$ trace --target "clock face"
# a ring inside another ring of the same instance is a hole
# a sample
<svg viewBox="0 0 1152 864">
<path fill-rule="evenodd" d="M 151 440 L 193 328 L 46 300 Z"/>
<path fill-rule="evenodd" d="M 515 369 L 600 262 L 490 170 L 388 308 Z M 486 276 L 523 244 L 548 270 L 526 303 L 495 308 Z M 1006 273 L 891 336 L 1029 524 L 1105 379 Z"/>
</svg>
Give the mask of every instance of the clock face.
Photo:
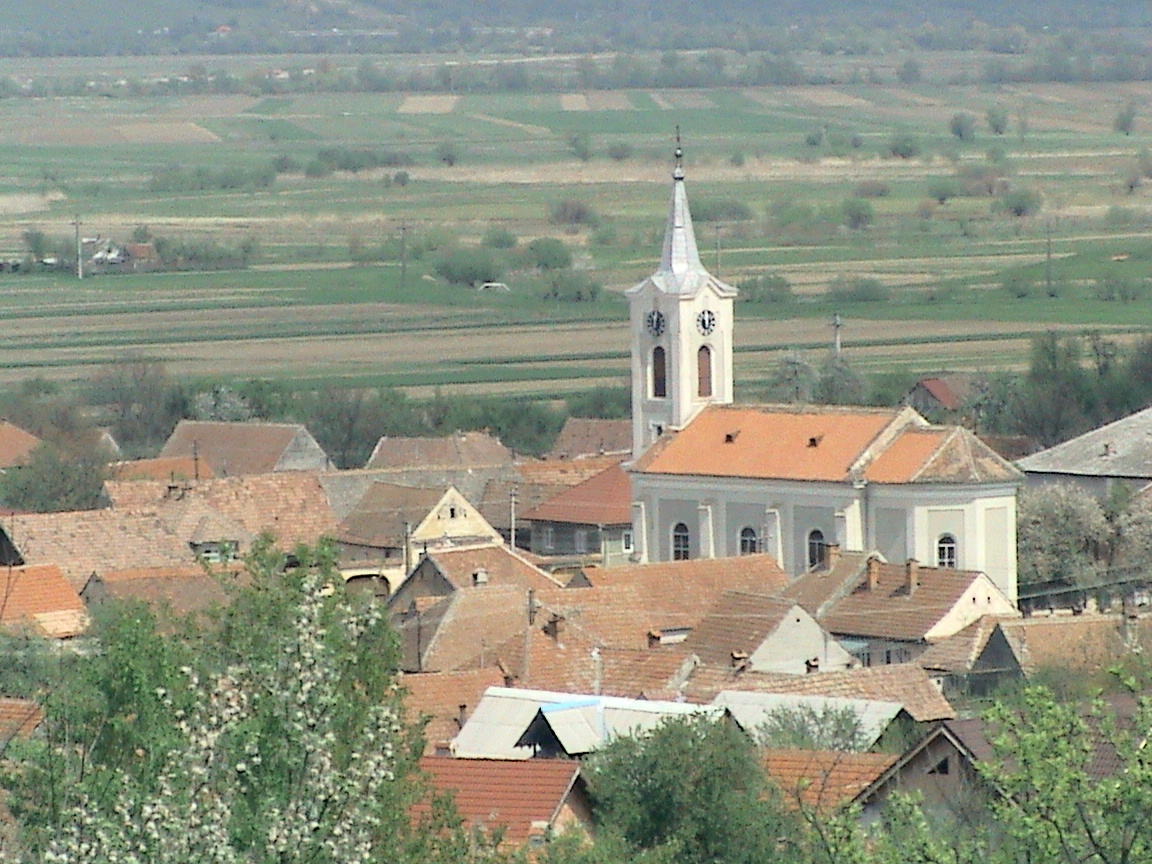
<svg viewBox="0 0 1152 864">
<path fill-rule="evenodd" d="M 699 332 L 704 335 L 709 335 L 714 331 L 716 324 L 716 316 L 714 312 L 710 310 L 703 310 L 698 315 L 696 321 Z"/>
<path fill-rule="evenodd" d="M 652 336 L 659 336 L 665 331 L 665 316 L 659 311 L 653 310 L 647 314 L 645 321 L 645 328 Z"/>
</svg>

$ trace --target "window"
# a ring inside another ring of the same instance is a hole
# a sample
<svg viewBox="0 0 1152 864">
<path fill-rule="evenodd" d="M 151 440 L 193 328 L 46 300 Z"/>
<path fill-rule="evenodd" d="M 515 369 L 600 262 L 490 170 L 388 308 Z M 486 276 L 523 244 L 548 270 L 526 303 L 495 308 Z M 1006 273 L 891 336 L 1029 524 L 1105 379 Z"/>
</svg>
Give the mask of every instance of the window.
<svg viewBox="0 0 1152 864">
<path fill-rule="evenodd" d="M 625 530 L 621 536 L 621 544 L 623 552 L 630 553 L 634 551 L 634 536 L 632 530 Z"/>
<path fill-rule="evenodd" d="M 944 534 L 937 540 L 937 566 L 944 568 L 956 568 L 958 560 L 958 549 L 956 540 L 954 536 L 950 534 Z"/>
<path fill-rule="evenodd" d="M 689 530 L 686 524 L 681 522 L 676 524 L 673 528 L 672 533 L 672 559 L 677 561 L 680 560 L 686 560 L 690 558 L 690 539 Z"/>
<path fill-rule="evenodd" d="M 654 398 L 665 398 L 667 394 L 666 373 L 666 354 L 663 347 L 658 346 L 653 350 L 652 357 L 652 394 Z"/>
<path fill-rule="evenodd" d="M 588 542 L 589 538 L 587 529 L 576 529 L 574 540 L 575 552 L 578 554 L 586 554 L 588 551 Z"/>
<path fill-rule="evenodd" d="M 552 550 L 554 547 L 554 528 L 551 526 L 544 526 L 541 530 L 541 540 L 542 548 L 546 550 Z"/>
<path fill-rule="evenodd" d="M 818 529 L 814 529 L 809 534 L 807 540 L 807 566 L 809 570 L 819 569 L 825 565 L 827 558 L 827 545 L 823 532 Z"/>
<path fill-rule="evenodd" d="M 697 358 L 698 374 L 698 395 L 701 397 L 712 397 L 712 355 L 709 346 L 703 346 L 699 349 Z"/>
<path fill-rule="evenodd" d="M 747 526 L 741 529 L 739 537 L 739 549 L 741 555 L 748 555 L 755 554 L 760 551 L 759 544 L 759 538 L 755 529 Z"/>
</svg>

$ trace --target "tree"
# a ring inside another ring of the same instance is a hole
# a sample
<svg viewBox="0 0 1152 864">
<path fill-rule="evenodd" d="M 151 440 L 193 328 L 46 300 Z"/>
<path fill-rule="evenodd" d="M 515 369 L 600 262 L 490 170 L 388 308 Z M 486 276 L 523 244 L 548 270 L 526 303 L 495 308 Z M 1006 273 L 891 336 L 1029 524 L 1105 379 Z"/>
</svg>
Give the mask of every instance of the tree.
<svg viewBox="0 0 1152 864">
<path fill-rule="evenodd" d="M 434 265 L 436 273 L 450 283 L 474 287 L 485 282 L 498 281 L 504 273 L 504 267 L 490 251 L 484 248 L 472 249 L 455 248 L 443 253 Z"/>
<path fill-rule="evenodd" d="M 1011 191 L 1004 195 L 1000 202 L 1001 208 L 1010 215 L 1018 217 L 1024 217 L 1033 215 L 1039 211 L 1043 203 L 1043 199 L 1037 191 L 1029 189 L 1018 189 Z"/>
<path fill-rule="evenodd" d="M 813 390 L 813 400 L 821 404 L 850 405 L 863 403 L 865 394 L 865 382 L 849 365 L 842 355 L 829 353 L 819 370 L 818 378 Z"/>
<path fill-rule="evenodd" d="M 460 157 L 460 153 L 458 145 L 454 142 L 443 142 L 436 147 L 436 156 L 442 163 L 449 167 L 455 166 L 458 162 Z"/>
<path fill-rule="evenodd" d="M 122 610 L 117 625 L 98 629 L 102 652 L 74 660 L 72 677 L 62 680 L 46 709 L 46 744 L 26 751 L 14 770 L 13 810 L 23 827 L 27 849 L 49 861 L 104 862 L 115 860 L 160 862 L 365 862 L 395 859 L 411 838 L 406 809 L 419 788 L 409 780 L 420 739 L 405 729 L 395 679 L 397 652 L 385 615 L 373 599 L 346 595 L 330 548 L 297 550 L 299 566 L 285 571 L 285 558 L 263 540 L 249 560 L 246 584 L 230 583 L 232 603 L 200 631 L 187 621 L 172 638 L 161 637 L 142 608 Z M 89 701 L 87 710 L 72 698 L 73 691 Z"/>
<path fill-rule="evenodd" d="M 962 141 L 970 141 L 975 138 L 976 130 L 976 120 L 975 116 L 967 112 L 958 112 L 951 117 L 949 124 L 949 130 L 953 136 Z"/>
<path fill-rule="evenodd" d="M 1152 854 L 1152 824 L 1145 818 L 1152 786 L 1152 751 L 1144 746 L 1152 715 L 1148 701 L 1142 698 L 1130 723 L 1122 723 L 1105 703 L 1098 701 L 1085 708 L 1058 703 L 1050 690 L 1035 687 L 1027 689 L 1018 703 L 1003 703 L 994 707 L 986 718 L 994 731 L 991 739 L 998 758 L 978 763 L 979 771 L 1003 793 L 994 800 L 992 812 L 1004 832 L 1006 860 L 1065 864 L 1119 864 L 1147 860 Z M 1116 769 L 1102 779 L 1092 767 L 1100 750 L 1115 758 Z"/>
<path fill-rule="evenodd" d="M 771 711 L 764 722 L 756 731 L 758 742 L 763 747 L 771 749 L 796 749 L 847 752 L 861 752 L 872 742 L 866 740 L 860 717 L 853 709 L 824 706 L 818 709 L 807 704 L 796 708 L 782 708 Z"/>
<path fill-rule="evenodd" d="M 191 408 L 187 394 L 181 386 L 169 378 L 163 364 L 144 360 L 128 360 L 105 369 L 92 380 L 88 389 L 88 398 L 92 405 L 109 406 L 114 418 L 114 435 L 123 448 L 142 453 L 159 447 L 179 420 L 190 416 Z"/>
<path fill-rule="evenodd" d="M 567 142 L 571 151 L 576 158 L 583 162 L 590 161 L 593 155 L 592 142 L 591 137 L 587 132 L 581 131 L 571 133 L 568 137 Z"/>
<path fill-rule="evenodd" d="M 1112 529 L 1098 500 L 1080 487 L 1070 484 L 1055 484 L 1036 489 L 1025 489 L 1020 493 L 1017 514 L 1019 578 L 1022 584 L 1053 582 L 1074 586 L 1088 586 L 1097 581 L 1108 548 L 1112 541 Z"/>
<path fill-rule="evenodd" d="M 910 58 L 903 63 L 897 70 L 897 77 L 900 82 L 904 84 L 912 84 L 919 83 L 922 79 L 922 64 L 914 58 Z"/>
<path fill-rule="evenodd" d="M 602 831 L 619 839 L 634 853 L 644 850 L 669 850 L 678 860 L 734 864 L 772 860 L 774 850 L 794 833 L 794 826 L 781 808 L 749 738 L 730 721 L 705 718 L 672 719 L 645 735 L 618 738 L 587 761 L 587 777 Z"/>
<path fill-rule="evenodd" d="M 564 270 L 572 265 L 572 256 L 567 246 L 559 239 L 552 237 L 540 237 L 531 241 L 527 247 L 527 256 L 533 266 L 545 270 Z"/>
<path fill-rule="evenodd" d="M 817 378 L 817 372 L 798 351 L 789 351 L 781 357 L 769 380 L 767 397 L 772 400 L 792 403 L 810 401 Z"/>
<path fill-rule="evenodd" d="M 1034 339 L 1031 348 L 1030 366 L 1019 392 L 1016 423 L 1018 431 L 1035 437 L 1043 446 L 1050 447 L 1094 426 L 1092 417 L 1096 409 L 1096 393 L 1089 375 L 1082 365 L 1082 345 L 1076 337 L 1047 333 Z"/>
<path fill-rule="evenodd" d="M 27 464 L 9 471 L 0 478 L 0 496 L 8 507 L 34 512 L 58 512 L 96 508 L 100 502 L 107 473 L 107 456 L 98 449 L 98 443 L 94 438 L 85 444 L 75 444 L 69 452 L 62 451 L 58 446 L 49 442 L 42 443 L 33 450 Z"/>
<path fill-rule="evenodd" d="M 1130 100 L 1116 115 L 1113 122 L 1113 130 L 1127 136 L 1131 135 L 1134 129 L 1136 116 L 1136 103 Z"/>
<path fill-rule="evenodd" d="M 962 192 L 958 179 L 947 177 L 937 177 L 929 180 L 927 191 L 928 196 L 940 204 L 945 204 L 949 199 L 959 196 Z"/>
<path fill-rule="evenodd" d="M 842 208 L 845 223 L 850 229 L 857 230 L 865 228 L 872 224 L 875 218 L 875 213 L 872 203 L 862 198 L 850 198 L 843 201 Z"/>
<path fill-rule="evenodd" d="M 994 135 L 1002 135 L 1007 132 L 1009 124 L 1009 115 L 1007 109 L 999 105 L 989 107 L 986 114 L 986 118 L 989 129 Z"/>
<path fill-rule="evenodd" d="M 888 145 L 888 153 L 894 157 L 904 159 L 911 159 L 919 155 L 922 149 L 919 140 L 911 132 L 901 131 L 894 134 L 890 139 Z"/>
</svg>

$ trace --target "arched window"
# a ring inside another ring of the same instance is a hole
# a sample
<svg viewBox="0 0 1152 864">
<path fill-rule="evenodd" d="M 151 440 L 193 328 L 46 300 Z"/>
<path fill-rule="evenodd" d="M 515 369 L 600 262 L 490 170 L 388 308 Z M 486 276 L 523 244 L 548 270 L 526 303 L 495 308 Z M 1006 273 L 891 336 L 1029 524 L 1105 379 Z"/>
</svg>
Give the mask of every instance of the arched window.
<svg viewBox="0 0 1152 864">
<path fill-rule="evenodd" d="M 689 530 L 686 524 L 681 522 L 676 524 L 672 530 L 672 560 L 686 560 L 690 558 L 690 539 Z"/>
<path fill-rule="evenodd" d="M 956 568 L 958 561 L 958 547 L 957 542 L 954 536 L 950 534 L 942 534 L 937 542 L 936 555 L 937 560 L 936 565 L 943 568 Z"/>
<path fill-rule="evenodd" d="M 652 395 L 656 398 L 665 398 L 667 394 L 666 373 L 666 353 L 663 347 L 658 346 L 653 349 L 652 358 Z"/>
<path fill-rule="evenodd" d="M 759 538 L 755 529 L 747 526 L 741 529 L 739 537 L 739 547 L 741 555 L 757 554 L 760 550 L 759 545 Z"/>
<path fill-rule="evenodd" d="M 814 529 L 809 534 L 807 540 L 807 566 L 809 570 L 819 569 L 825 565 L 827 558 L 827 544 L 823 532 L 818 529 Z"/>
<path fill-rule="evenodd" d="M 698 369 L 698 395 L 701 397 L 712 397 L 712 354 L 709 346 L 702 346 L 698 351 L 697 363 Z"/>
</svg>

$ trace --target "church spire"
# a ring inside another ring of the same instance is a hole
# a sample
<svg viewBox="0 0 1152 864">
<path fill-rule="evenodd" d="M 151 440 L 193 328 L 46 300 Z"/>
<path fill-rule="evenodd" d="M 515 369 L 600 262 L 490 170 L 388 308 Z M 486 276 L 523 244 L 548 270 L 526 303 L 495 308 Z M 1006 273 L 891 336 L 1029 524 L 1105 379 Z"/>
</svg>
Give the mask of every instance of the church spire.
<svg viewBox="0 0 1152 864">
<path fill-rule="evenodd" d="M 672 201 L 664 241 L 659 272 L 671 275 L 673 284 L 670 288 L 676 293 L 691 293 L 696 289 L 699 279 L 693 277 L 708 276 L 700 259 L 690 213 L 684 181 L 683 154 L 680 139 L 679 127 L 677 127 Z"/>
</svg>

